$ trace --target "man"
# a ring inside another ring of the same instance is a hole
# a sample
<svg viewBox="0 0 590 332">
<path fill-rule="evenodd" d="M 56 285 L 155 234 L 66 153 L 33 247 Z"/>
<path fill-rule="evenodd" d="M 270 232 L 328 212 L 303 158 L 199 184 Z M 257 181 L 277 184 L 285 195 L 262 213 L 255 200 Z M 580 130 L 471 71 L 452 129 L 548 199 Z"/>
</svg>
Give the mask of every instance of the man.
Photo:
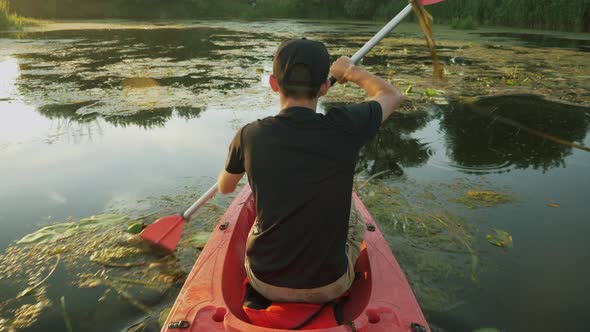
<svg viewBox="0 0 590 332">
<path fill-rule="evenodd" d="M 290 302 L 325 303 L 338 297 L 348 289 L 354 280 L 354 265 L 359 255 L 365 227 L 356 217 L 349 223 L 354 170 L 359 151 L 364 144 L 375 135 L 380 126 L 399 106 L 403 98 L 399 90 L 386 81 L 356 66 L 346 57 L 339 58 L 330 68 L 328 51 L 322 43 L 304 39 L 284 41 L 275 53 L 269 86 L 280 95 L 280 114 L 247 124 L 237 132 L 231 144 L 225 168 L 219 176 L 219 192 L 224 193 L 233 192 L 246 171 L 256 204 L 257 218 L 248 236 L 245 264 L 250 283 L 255 290 L 271 301 Z M 368 103 L 332 108 L 325 115 L 316 113 L 318 99 L 330 89 L 329 72 L 341 83 L 351 82 L 359 85 L 371 97 Z"/>
</svg>

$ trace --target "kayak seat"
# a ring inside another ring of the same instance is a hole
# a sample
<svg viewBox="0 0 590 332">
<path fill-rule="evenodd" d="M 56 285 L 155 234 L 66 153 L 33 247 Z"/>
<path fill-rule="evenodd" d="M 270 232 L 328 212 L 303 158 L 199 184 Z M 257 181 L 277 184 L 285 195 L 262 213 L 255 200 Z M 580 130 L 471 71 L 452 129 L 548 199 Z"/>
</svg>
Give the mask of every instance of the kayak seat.
<svg viewBox="0 0 590 332">
<path fill-rule="evenodd" d="M 242 306 L 244 311 L 249 319 L 251 324 L 262 327 L 277 329 L 292 330 L 301 330 L 324 329 L 338 326 L 343 323 L 343 304 L 348 298 L 348 292 L 342 296 L 332 301 L 323 304 L 301 303 L 273 302 L 267 299 L 255 290 L 250 284 L 247 277 L 243 284 L 243 301 Z"/>
</svg>

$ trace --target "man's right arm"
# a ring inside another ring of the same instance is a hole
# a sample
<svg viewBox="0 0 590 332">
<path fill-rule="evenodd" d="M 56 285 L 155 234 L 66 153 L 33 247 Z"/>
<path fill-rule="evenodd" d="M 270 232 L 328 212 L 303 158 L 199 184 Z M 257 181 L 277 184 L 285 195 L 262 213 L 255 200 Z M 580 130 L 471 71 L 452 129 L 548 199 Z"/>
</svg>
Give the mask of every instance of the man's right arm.
<svg viewBox="0 0 590 332">
<path fill-rule="evenodd" d="M 378 102 L 382 109 L 382 123 L 399 107 L 404 98 L 403 94 L 394 86 L 385 80 L 372 74 L 353 64 L 351 60 L 347 57 L 340 57 L 332 66 L 330 70 L 332 75 L 342 84 L 347 82 L 351 82 L 358 85 L 369 95 L 370 99 Z"/>
</svg>

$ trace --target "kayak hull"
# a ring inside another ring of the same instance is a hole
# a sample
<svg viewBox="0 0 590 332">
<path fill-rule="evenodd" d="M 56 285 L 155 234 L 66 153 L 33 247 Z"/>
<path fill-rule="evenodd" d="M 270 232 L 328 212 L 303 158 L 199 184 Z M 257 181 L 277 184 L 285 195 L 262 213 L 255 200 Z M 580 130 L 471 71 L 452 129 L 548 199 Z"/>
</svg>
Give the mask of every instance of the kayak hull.
<svg viewBox="0 0 590 332">
<path fill-rule="evenodd" d="M 186 331 L 197 332 L 232 331 L 270 332 L 285 331 L 251 325 L 242 308 L 242 284 L 245 277 L 244 261 L 246 238 L 255 218 L 255 206 L 250 188 L 247 184 L 234 200 L 219 222 L 189 275 L 162 330 L 168 332 Z M 412 328 L 412 324 L 418 324 L 424 327 L 423 331 L 430 332 L 422 312 L 400 267 L 370 214 L 357 195 L 353 193 L 353 202 L 367 226 L 364 243 L 355 270 L 361 272 L 361 278 L 355 282 L 350 290 L 350 297 L 344 306 L 344 319 L 354 324 L 356 331 L 377 332 L 413 332 L 421 330 Z M 321 330 L 328 332 L 338 332 L 351 331 L 349 326 L 343 325 Z"/>
</svg>

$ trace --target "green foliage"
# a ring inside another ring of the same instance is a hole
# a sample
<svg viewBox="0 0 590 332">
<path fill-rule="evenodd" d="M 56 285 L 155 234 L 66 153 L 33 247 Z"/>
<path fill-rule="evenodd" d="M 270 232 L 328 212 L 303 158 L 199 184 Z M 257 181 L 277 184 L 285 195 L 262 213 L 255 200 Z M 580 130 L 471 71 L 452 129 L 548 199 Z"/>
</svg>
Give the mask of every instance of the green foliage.
<svg viewBox="0 0 590 332">
<path fill-rule="evenodd" d="M 373 16 L 375 11 L 375 1 L 357 0 L 345 0 L 344 7 L 347 15 L 351 17 L 362 18 L 368 18 Z"/>
<path fill-rule="evenodd" d="M 462 18 L 470 16 L 477 22 L 489 25 L 502 25 L 544 29 L 579 31 L 589 31 L 588 22 L 590 18 L 590 2 L 586 0 L 489 0 L 483 1 L 461 0 L 452 0 L 428 8 L 437 21 L 451 22 L 454 18 Z"/>
<path fill-rule="evenodd" d="M 469 30 L 473 30 L 477 29 L 477 23 L 475 19 L 471 16 L 466 16 L 468 17 L 459 18 L 455 18 L 451 20 L 450 25 L 453 29 Z"/>
<path fill-rule="evenodd" d="M 343 18 L 388 19 L 394 16 L 407 4 L 406 0 L 104 0 L 100 1 L 92 0 L 0 0 L 0 26 L 6 25 L 10 17 L 7 10 L 9 2 L 12 9 L 22 15 L 37 17 L 62 18 L 215 18 L 223 17 L 240 18 Z M 484 1 L 464 0 L 450 0 L 427 7 L 435 19 L 435 23 L 450 23 L 454 27 L 462 29 L 473 29 L 478 23 L 488 25 L 498 25 L 576 31 L 590 31 L 590 0 L 488 0 Z"/>
<path fill-rule="evenodd" d="M 17 28 L 26 25 L 36 24 L 36 21 L 31 19 L 21 17 L 17 15 L 12 12 L 9 5 L 8 0 L 0 0 L 0 29 L 13 28 Z"/>
<path fill-rule="evenodd" d="M 11 14 L 9 10 L 8 3 L 4 0 L 0 0 L 0 29 L 12 26 L 14 25 L 14 21 L 13 19 L 14 15 Z"/>
</svg>

